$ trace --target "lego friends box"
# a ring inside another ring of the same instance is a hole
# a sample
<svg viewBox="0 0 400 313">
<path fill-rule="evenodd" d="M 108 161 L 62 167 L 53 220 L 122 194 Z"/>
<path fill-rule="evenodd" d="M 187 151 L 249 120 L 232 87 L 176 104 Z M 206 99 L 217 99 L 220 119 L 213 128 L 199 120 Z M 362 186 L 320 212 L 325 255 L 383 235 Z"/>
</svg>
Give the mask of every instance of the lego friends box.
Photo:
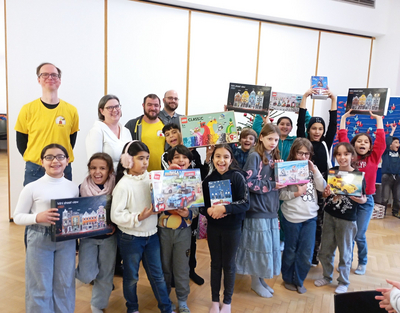
<svg viewBox="0 0 400 313">
<path fill-rule="evenodd" d="M 302 161 L 290 161 L 275 163 L 275 179 L 278 183 L 286 185 L 300 184 L 304 184 L 309 182 L 309 173 L 308 160 Z"/>
<path fill-rule="evenodd" d="M 204 201 L 202 189 L 201 178 L 199 169 L 188 169 L 186 170 L 176 170 L 154 171 L 150 172 L 151 187 L 150 185 L 153 207 L 154 212 L 184 208 L 200 207 L 204 206 Z"/>
<path fill-rule="evenodd" d="M 235 117 L 233 111 L 227 111 L 225 112 L 186 116 L 180 116 L 180 123 L 182 136 L 184 145 L 189 148 L 228 143 L 238 142 L 238 133 L 236 127 Z"/>
</svg>

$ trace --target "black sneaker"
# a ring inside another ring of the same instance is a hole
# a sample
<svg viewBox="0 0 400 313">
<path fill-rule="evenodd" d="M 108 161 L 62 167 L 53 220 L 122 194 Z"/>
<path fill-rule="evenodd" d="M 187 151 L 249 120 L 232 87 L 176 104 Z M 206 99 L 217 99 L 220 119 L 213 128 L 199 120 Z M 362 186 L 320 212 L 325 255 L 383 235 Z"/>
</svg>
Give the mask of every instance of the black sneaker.
<svg viewBox="0 0 400 313">
<path fill-rule="evenodd" d="M 198 285 L 203 285 L 204 283 L 204 279 L 198 275 L 193 271 L 191 271 L 189 276 L 192 281 Z"/>
</svg>

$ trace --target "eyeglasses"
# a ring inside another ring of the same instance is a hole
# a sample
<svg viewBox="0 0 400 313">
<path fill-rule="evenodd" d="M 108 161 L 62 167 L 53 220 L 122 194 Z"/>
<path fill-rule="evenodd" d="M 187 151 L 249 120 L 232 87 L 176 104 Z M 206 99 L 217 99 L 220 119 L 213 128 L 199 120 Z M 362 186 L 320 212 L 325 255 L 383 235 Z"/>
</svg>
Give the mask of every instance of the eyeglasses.
<svg viewBox="0 0 400 313">
<path fill-rule="evenodd" d="M 112 112 L 114 109 L 117 110 L 121 109 L 121 105 L 119 103 L 119 105 L 104 107 L 104 109 L 106 109 L 110 112 Z"/>
<path fill-rule="evenodd" d="M 48 79 L 50 76 L 52 79 L 56 79 L 60 78 L 60 75 L 55 73 L 42 73 L 37 77 L 42 77 L 44 79 Z"/>
<path fill-rule="evenodd" d="M 310 155 L 310 153 L 306 152 L 302 152 L 298 151 L 297 154 L 297 156 L 304 157 L 302 156 L 309 157 Z"/>
<path fill-rule="evenodd" d="M 58 161 L 62 161 L 67 158 L 65 157 L 67 156 L 63 155 L 60 154 L 55 156 L 53 155 L 47 155 L 42 158 L 45 159 L 47 161 L 52 161 L 56 158 Z"/>
<path fill-rule="evenodd" d="M 170 96 L 166 98 L 171 101 L 172 100 L 177 101 L 180 99 L 178 97 L 174 97 Z"/>
</svg>

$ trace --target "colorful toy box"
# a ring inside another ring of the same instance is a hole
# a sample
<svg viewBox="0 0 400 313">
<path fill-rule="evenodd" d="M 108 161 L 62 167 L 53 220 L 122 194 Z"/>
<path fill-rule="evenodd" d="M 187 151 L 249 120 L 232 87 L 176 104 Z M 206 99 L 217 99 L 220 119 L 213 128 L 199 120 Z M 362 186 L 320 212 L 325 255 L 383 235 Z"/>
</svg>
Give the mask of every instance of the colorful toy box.
<svg viewBox="0 0 400 313">
<path fill-rule="evenodd" d="M 344 195 L 361 196 L 362 194 L 362 184 L 364 173 L 362 172 L 352 172 L 342 171 L 330 169 L 328 172 L 328 180 L 327 182 L 330 186 L 333 193 L 340 195 Z"/>
<path fill-rule="evenodd" d="M 382 116 L 386 116 L 388 109 L 390 94 L 390 90 L 387 88 L 350 88 L 348 94 L 346 108 L 346 112 L 352 108 L 352 114 L 364 114 L 369 115 L 369 111 L 372 111 L 372 113 Z"/>
<path fill-rule="evenodd" d="M 199 169 L 189 169 L 185 170 L 176 170 L 154 171 L 150 171 L 151 189 L 151 194 L 153 206 L 153 210 L 157 212 L 174 209 L 200 207 L 204 206 L 204 201 L 202 189 L 201 178 Z"/>
<path fill-rule="evenodd" d="M 74 239 L 83 238 L 107 234 L 112 232 L 113 229 L 110 223 L 110 219 L 109 215 L 111 204 L 111 196 L 107 195 L 103 195 L 99 196 L 61 199 L 57 199 L 51 200 L 51 208 L 57 208 L 60 215 L 59 221 L 55 221 L 55 225 L 51 225 L 51 236 L 52 241 L 56 242 Z"/>
<path fill-rule="evenodd" d="M 273 91 L 272 94 L 270 104 L 270 109 L 282 111 L 297 112 L 299 111 L 299 107 L 302 99 L 302 95 L 296 94 L 295 94 L 276 92 Z"/>
<path fill-rule="evenodd" d="M 232 201 L 231 183 L 229 179 L 227 180 L 215 181 L 211 181 L 208 183 L 210 198 L 211 205 L 226 205 L 231 203 Z"/>
<path fill-rule="evenodd" d="M 307 160 L 302 161 L 291 161 L 281 162 L 275 163 L 275 181 L 281 184 L 287 185 L 300 184 L 304 184 L 309 182 L 309 169 Z"/>
<path fill-rule="evenodd" d="M 252 113 L 255 114 L 268 114 L 269 105 L 271 92 L 271 87 L 265 86 L 251 85 L 234 83 L 230 83 L 229 88 L 228 98 L 227 105 L 228 110 L 232 110 L 238 112 Z"/>
<path fill-rule="evenodd" d="M 205 146 L 219 144 L 238 142 L 238 135 L 234 113 L 233 111 L 227 111 L 227 112 L 203 114 L 202 115 L 180 116 L 180 120 L 181 132 L 183 140 L 183 144 L 188 148 Z"/>
<path fill-rule="evenodd" d="M 327 77 L 323 76 L 312 76 L 311 79 L 311 86 L 313 86 L 313 89 L 317 90 L 317 94 L 312 94 L 311 98 L 313 99 L 317 99 L 326 100 L 328 97 L 328 95 L 324 93 L 324 92 L 328 90 L 328 86 Z"/>
</svg>

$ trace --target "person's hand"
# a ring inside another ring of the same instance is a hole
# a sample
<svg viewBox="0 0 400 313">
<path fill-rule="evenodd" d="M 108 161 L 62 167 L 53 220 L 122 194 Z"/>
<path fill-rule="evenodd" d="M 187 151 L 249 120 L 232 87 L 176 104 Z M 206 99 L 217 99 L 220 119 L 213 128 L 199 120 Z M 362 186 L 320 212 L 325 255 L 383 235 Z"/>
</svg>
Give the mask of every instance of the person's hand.
<svg viewBox="0 0 400 313">
<path fill-rule="evenodd" d="M 308 160 L 308 162 L 309 170 L 313 172 L 314 173 L 316 172 L 317 168 L 311 160 Z"/>
<path fill-rule="evenodd" d="M 374 119 L 381 118 L 382 118 L 382 117 L 373 113 L 371 112 L 373 111 L 369 111 L 370 116 L 374 118 Z"/>
<path fill-rule="evenodd" d="M 114 234 L 116 229 L 114 225 L 111 225 L 112 229 L 112 231 L 108 233 L 106 233 L 106 235 L 110 235 Z"/>
<path fill-rule="evenodd" d="M 141 213 L 139 214 L 138 219 L 140 221 L 141 221 L 147 218 L 152 215 L 160 213 L 158 212 L 153 212 L 153 205 L 151 205 L 150 208 L 145 207 Z"/>
<path fill-rule="evenodd" d="M 185 208 L 177 209 L 176 211 L 180 216 L 185 218 L 189 216 L 189 211 L 187 207 L 183 207 Z"/>
<path fill-rule="evenodd" d="M 354 114 L 351 114 L 352 110 L 351 108 L 350 110 L 349 110 L 342 115 L 342 118 L 346 119 L 348 117 L 354 116 Z"/>
<path fill-rule="evenodd" d="M 224 104 L 224 111 L 228 111 L 227 106 L 228 105 Z"/>
<path fill-rule="evenodd" d="M 275 188 L 274 189 L 278 190 L 283 188 L 287 186 L 286 185 L 281 183 L 276 182 L 275 184 Z"/>
<path fill-rule="evenodd" d="M 330 90 L 328 86 L 326 91 L 325 89 L 323 92 L 324 95 L 325 93 L 328 97 L 328 98 L 332 99 L 332 100 L 336 98 L 336 97 Z"/>
<path fill-rule="evenodd" d="M 177 169 L 181 169 L 181 167 L 179 165 L 175 164 L 170 164 L 168 169 L 171 170 Z"/>
<path fill-rule="evenodd" d="M 330 194 L 331 196 L 332 192 L 329 184 L 328 183 L 324 190 L 323 195 L 324 198 L 327 198 Z"/>
<path fill-rule="evenodd" d="M 305 195 L 307 190 L 307 184 L 304 184 L 300 185 L 296 185 L 298 190 L 297 192 L 299 197 L 300 196 Z"/>
<path fill-rule="evenodd" d="M 268 114 L 266 115 L 261 115 L 263 114 L 260 115 L 263 121 L 263 123 L 264 125 L 270 123 L 270 116 L 269 118 L 270 114 L 270 112 L 268 109 Z"/>
<path fill-rule="evenodd" d="M 318 90 L 312 88 L 316 87 L 314 86 L 316 85 L 312 85 L 304 94 L 305 99 L 306 98 L 311 95 L 313 94 L 317 94 L 318 92 Z"/>
<path fill-rule="evenodd" d="M 350 195 L 350 199 L 360 204 L 364 204 L 367 200 L 366 195 L 362 195 L 361 197 L 351 196 Z"/>
<path fill-rule="evenodd" d="M 210 163 L 211 162 L 211 158 L 212 154 L 213 153 L 215 149 L 215 145 L 209 145 L 211 146 L 207 146 L 206 149 L 206 163 Z"/>
<path fill-rule="evenodd" d="M 39 213 L 38 213 L 36 217 L 36 223 L 49 223 L 53 225 L 55 225 L 55 222 L 59 220 L 59 217 L 60 215 L 57 208 L 51 208 L 47 210 Z"/>
<path fill-rule="evenodd" d="M 215 219 L 219 219 L 225 216 L 226 216 L 226 210 L 225 206 L 217 205 L 213 206 L 212 206 L 207 209 L 207 212 L 209 216 Z"/>
<path fill-rule="evenodd" d="M 377 291 L 382 293 L 382 296 L 376 296 L 375 298 L 376 300 L 380 300 L 379 305 L 382 309 L 383 308 L 389 312 L 396 312 L 393 308 L 390 303 L 390 294 L 393 290 L 398 289 L 400 289 L 400 282 L 388 280 L 386 281 L 394 287 L 390 288 L 380 288 L 376 289 Z"/>
<path fill-rule="evenodd" d="M 393 132 L 396 130 L 397 126 L 397 125 L 395 122 L 391 124 L 390 125 Z"/>
</svg>

